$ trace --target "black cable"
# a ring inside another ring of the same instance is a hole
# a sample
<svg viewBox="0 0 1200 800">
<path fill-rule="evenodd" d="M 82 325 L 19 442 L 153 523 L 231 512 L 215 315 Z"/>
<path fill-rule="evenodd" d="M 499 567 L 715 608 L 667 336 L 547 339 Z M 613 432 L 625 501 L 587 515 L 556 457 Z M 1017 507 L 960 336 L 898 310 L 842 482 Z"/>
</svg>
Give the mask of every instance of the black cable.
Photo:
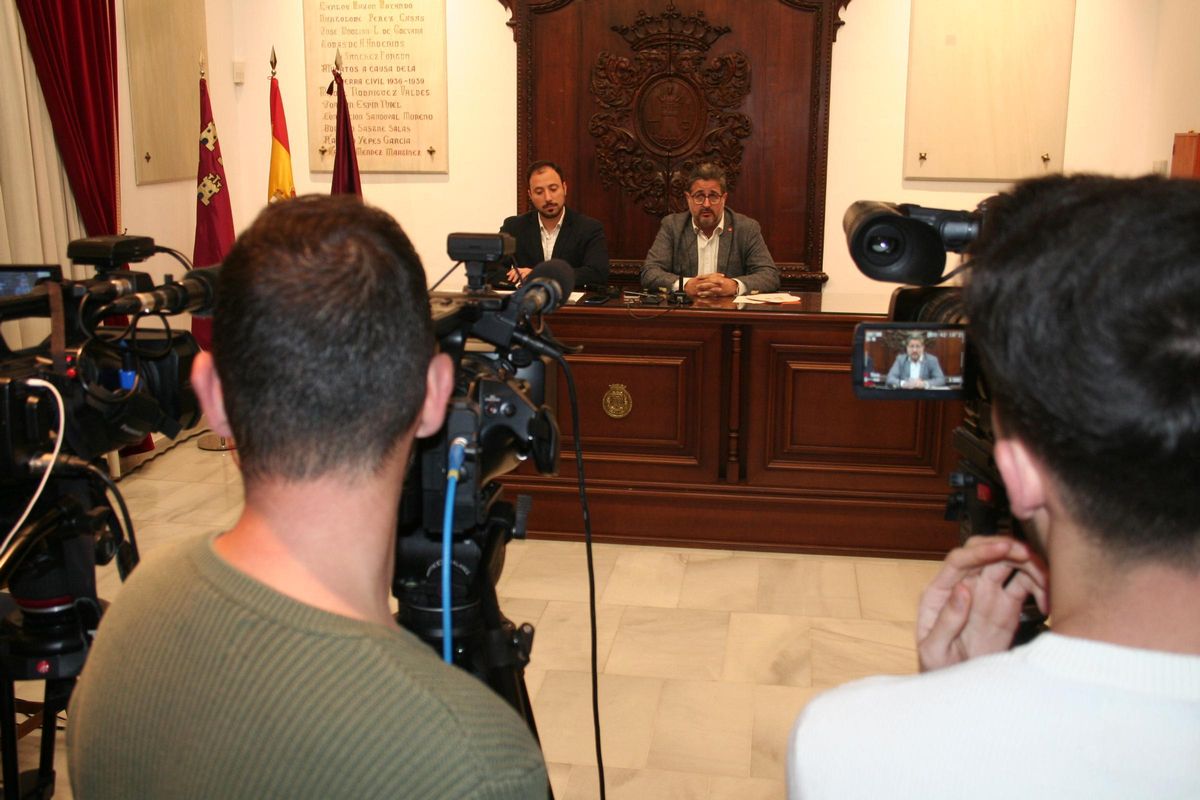
<svg viewBox="0 0 1200 800">
<path fill-rule="evenodd" d="M 140 560 L 131 515 L 124 499 L 115 482 L 106 472 L 89 462 L 87 466 L 88 473 L 102 482 L 116 501 L 121 513 L 122 523 L 124 530 L 124 538 L 129 542 L 134 558 L 134 563 Z"/>
<path fill-rule="evenodd" d="M 436 282 L 428 289 L 428 292 L 433 292 L 460 266 L 465 262 L 458 261 Z"/>
<path fill-rule="evenodd" d="M 572 372 L 564 356 L 556 353 L 554 357 L 563 370 L 567 385 L 570 404 L 578 483 L 584 527 L 588 580 L 590 623 L 592 703 L 594 736 L 597 761 L 600 800 L 605 800 L 605 788 L 599 705 L 597 645 L 597 620 L 594 565 L 592 543 L 592 531 L 586 491 L 580 432 L 580 423 L 575 383 Z"/>
<path fill-rule="evenodd" d="M 178 261 L 189 271 L 193 269 L 193 263 L 184 254 L 179 251 L 169 247 L 163 246 L 155 246 L 154 252 L 167 254 L 173 257 Z"/>
</svg>

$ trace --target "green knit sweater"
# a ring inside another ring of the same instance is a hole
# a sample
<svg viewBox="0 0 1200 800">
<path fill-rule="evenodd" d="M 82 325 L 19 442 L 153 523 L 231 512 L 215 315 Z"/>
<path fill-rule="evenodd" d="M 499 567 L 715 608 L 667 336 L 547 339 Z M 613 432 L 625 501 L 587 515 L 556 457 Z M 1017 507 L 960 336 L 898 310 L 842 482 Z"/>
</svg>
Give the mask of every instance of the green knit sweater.
<svg viewBox="0 0 1200 800">
<path fill-rule="evenodd" d="M 68 710 L 67 739 L 72 789 L 80 800 L 147 798 L 546 798 L 548 784 L 543 759 L 532 736 L 517 714 L 477 678 L 442 663 L 430 648 L 410 633 L 332 614 L 290 599 L 230 567 L 212 550 L 213 535 L 188 540 L 138 567 L 103 620 Z"/>
</svg>

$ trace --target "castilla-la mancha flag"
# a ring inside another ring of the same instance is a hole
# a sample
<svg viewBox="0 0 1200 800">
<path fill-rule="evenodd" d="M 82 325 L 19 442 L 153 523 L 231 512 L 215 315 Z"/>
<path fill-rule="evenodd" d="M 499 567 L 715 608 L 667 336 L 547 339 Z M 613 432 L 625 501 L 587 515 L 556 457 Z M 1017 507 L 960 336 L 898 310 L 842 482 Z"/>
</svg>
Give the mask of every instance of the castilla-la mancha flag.
<svg viewBox="0 0 1200 800">
<path fill-rule="evenodd" d="M 202 76 L 200 80 L 200 116 L 199 159 L 197 180 L 196 226 L 192 265 L 196 268 L 215 266 L 221 263 L 235 240 L 231 206 L 218 137 L 210 103 L 206 79 Z M 200 346 L 206 350 L 211 349 L 211 318 L 192 318 L 192 332 Z"/>
<path fill-rule="evenodd" d="M 268 183 L 268 203 L 296 196 L 286 121 L 277 79 L 273 75 L 270 79 L 270 118 L 272 138 Z"/>
<path fill-rule="evenodd" d="M 335 159 L 332 180 L 331 194 L 354 194 L 362 197 L 361 185 L 356 153 L 355 142 L 345 95 L 345 89 L 340 71 L 332 69 L 333 79 L 327 90 L 327 94 L 333 94 L 336 86 L 337 96 Z"/>
</svg>

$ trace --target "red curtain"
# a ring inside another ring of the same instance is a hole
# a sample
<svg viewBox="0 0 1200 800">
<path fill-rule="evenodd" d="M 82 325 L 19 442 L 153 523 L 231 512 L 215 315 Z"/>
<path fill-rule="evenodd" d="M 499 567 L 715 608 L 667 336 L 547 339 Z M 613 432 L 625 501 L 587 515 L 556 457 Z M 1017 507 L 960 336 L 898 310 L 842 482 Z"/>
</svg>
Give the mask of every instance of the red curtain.
<svg viewBox="0 0 1200 800">
<path fill-rule="evenodd" d="M 17 0 L 17 5 L 49 112 L 57 145 L 86 230 L 89 236 L 118 234 L 119 230 L 118 187 L 119 174 L 115 0 Z"/>
</svg>

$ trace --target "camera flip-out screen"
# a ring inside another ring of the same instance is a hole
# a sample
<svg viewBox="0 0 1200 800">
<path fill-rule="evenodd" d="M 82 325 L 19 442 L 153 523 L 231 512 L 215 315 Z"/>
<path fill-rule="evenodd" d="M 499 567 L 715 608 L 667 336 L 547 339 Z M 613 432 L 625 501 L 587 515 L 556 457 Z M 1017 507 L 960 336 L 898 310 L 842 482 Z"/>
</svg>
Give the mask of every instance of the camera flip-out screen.
<svg viewBox="0 0 1200 800">
<path fill-rule="evenodd" d="M 966 331 L 963 326 L 944 323 L 888 322 L 884 323 L 863 323 L 856 327 L 853 348 L 852 379 L 855 396 L 865 399 L 951 399 L 964 397 L 966 387 L 972 385 L 973 378 L 964 374 L 968 360 L 966 356 Z"/>
</svg>

